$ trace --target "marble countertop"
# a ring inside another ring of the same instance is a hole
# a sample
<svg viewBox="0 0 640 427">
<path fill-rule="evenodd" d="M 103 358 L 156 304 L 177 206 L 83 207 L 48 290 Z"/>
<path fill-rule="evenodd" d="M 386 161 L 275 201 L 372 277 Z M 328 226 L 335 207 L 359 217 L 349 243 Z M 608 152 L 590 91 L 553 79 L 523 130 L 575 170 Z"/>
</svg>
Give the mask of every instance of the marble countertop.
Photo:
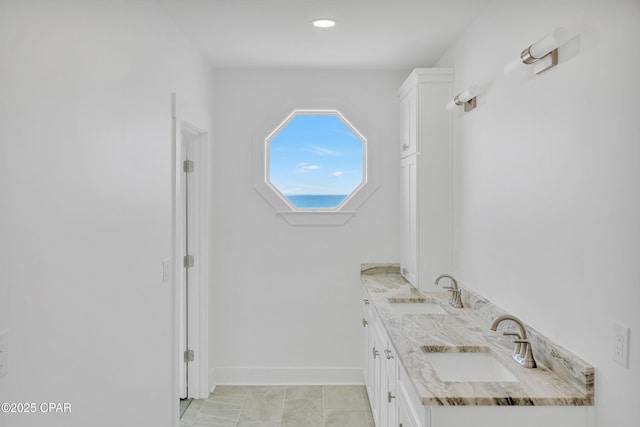
<svg viewBox="0 0 640 427">
<path fill-rule="evenodd" d="M 447 292 L 420 293 L 400 275 L 398 266 L 394 264 L 364 264 L 362 268 L 361 281 L 394 347 L 397 358 L 405 369 L 424 405 L 443 406 L 466 405 L 517 405 L 578 406 L 593 405 L 594 389 L 594 376 L 593 367 L 527 326 L 538 367 L 534 369 L 523 368 L 514 361 L 511 356 L 514 345 L 510 338 L 502 335 L 504 328 L 500 326 L 497 333 L 490 330 L 491 319 L 505 312 L 463 287 L 463 303 L 466 308 L 458 309 L 447 304 L 451 295 Z M 440 379 L 425 355 L 424 346 L 431 352 L 489 352 L 517 378 L 517 382 L 445 382 Z M 401 314 L 394 310 L 390 301 L 420 302 L 424 301 L 438 303 L 448 314 Z M 513 322 L 501 322 L 508 327 Z"/>
</svg>

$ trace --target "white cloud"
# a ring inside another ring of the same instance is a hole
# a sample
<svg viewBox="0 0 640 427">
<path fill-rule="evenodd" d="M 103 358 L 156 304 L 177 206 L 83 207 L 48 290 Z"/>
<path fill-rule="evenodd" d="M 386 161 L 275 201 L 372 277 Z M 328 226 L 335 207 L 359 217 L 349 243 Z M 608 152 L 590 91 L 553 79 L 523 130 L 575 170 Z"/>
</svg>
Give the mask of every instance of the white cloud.
<svg viewBox="0 0 640 427">
<path fill-rule="evenodd" d="M 297 166 L 299 166 L 293 171 L 297 173 L 304 172 L 308 172 L 320 169 L 320 166 L 304 162 L 300 162 Z"/>
<path fill-rule="evenodd" d="M 331 173 L 331 176 L 335 177 L 339 177 L 343 175 L 345 173 L 342 171 L 335 171 Z"/>
</svg>

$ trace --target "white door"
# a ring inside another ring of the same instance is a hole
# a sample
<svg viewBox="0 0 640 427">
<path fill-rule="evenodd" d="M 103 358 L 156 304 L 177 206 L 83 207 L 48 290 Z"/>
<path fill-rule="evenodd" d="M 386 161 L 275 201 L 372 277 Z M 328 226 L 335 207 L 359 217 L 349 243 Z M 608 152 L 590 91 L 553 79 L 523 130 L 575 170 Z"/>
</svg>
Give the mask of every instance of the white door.
<svg viewBox="0 0 640 427">
<path fill-rule="evenodd" d="M 209 191 L 210 150 L 209 129 L 210 117 L 174 93 L 173 98 L 174 171 L 173 262 L 175 339 L 174 344 L 175 394 L 180 398 L 207 398 L 210 392 L 208 362 L 209 281 L 208 276 L 209 226 L 210 222 L 209 211 L 210 200 Z M 179 402 L 176 402 L 176 422 L 179 423 Z"/>
<path fill-rule="evenodd" d="M 177 220 L 178 236 L 176 240 L 178 251 L 177 259 L 179 290 L 179 340 L 180 344 L 179 359 L 179 393 L 181 398 L 208 398 L 208 341 L 207 337 L 208 287 L 208 189 L 209 181 L 207 167 L 208 161 L 207 134 L 192 126 L 183 122 L 180 131 L 180 155 L 181 161 L 178 167 L 179 177 L 178 183 L 179 195 L 178 202 L 180 207 Z"/>
<path fill-rule="evenodd" d="M 194 353 L 190 345 L 189 311 L 190 290 L 193 268 L 195 264 L 194 250 L 196 237 L 193 233 L 195 222 L 196 208 L 194 201 L 195 183 L 194 179 L 195 163 L 193 159 L 194 146 L 194 135 L 185 129 L 181 129 L 180 133 L 181 145 L 181 163 L 182 167 L 179 171 L 181 178 L 180 182 L 182 196 L 179 201 L 181 212 L 181 220 L 179 225 L 181 229 L 181 241 L 179 242 L 181 263 L 179 284 L 180 290 L 180 356 L 179 362 L 180 366 L 180 398 L 190 397 L 189 388 L 189 364 L 194 361 Z"/>
</svg>

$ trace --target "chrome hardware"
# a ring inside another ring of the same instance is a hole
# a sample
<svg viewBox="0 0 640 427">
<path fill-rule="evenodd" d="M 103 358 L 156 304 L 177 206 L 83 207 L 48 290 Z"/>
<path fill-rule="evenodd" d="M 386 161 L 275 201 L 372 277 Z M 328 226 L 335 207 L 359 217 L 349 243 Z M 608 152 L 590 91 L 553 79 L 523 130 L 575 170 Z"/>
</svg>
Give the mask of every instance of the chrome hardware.
<svg viewBox="0 0 640 427">
<path fill-rule="evenodd" d="M 194 267 L 194 256 L 192 255 L 185 255 L 183 259 L 183 264 L 184 268 L 190 268 Z"/>
<path fill-rule="evenodd" d="M 525 368 L 535 368 L 537 366 L 532 353 L 531 342 L 527 339 L 513 341 L 518 345 L 522 344 L 521 351 L 518 353 L 517 358 L 514 354 L 514 359 Z"/>
<path fill-rule="evenodd" d="M 526 368 L 535 368 L 536 364 L 532 352 L 531 344 L 527 337 L 526 329 L 523 323 L 517 318 L 511 315 L 502 315 L 495 318 L 491 325 L 490 329 L 496 331 L 499 324 L 505 320 L 510 320 L 517 324 L 520 329 L 520 334 L 514 333 L 504 333 L 504 335 L 512 335 L 518 337 L 514 340 L 516 346 L 513 352 L 512 357 L 517 363 Z"/>
<path fill-rule="evenodd" d="M 374 347 L 373 346 L 372 351 L 373 356 L 374 360 L 379 354 L 379 351 Z"/>
<path fill-rule="evenodd" d="M 392 351 L 388 349 L 385 349 L 384 351 L 385 355 L 388 360 L 392 359 L 394 357 Z"/>
<path fill-rule="evenodd" d="M 365 305 L 371 304 L 370 303 L 369 299 L 365 299 L 363 300 Z"/>
<path fill-rule="evenodd" d="M 521 351 L 521 343 L 517 340 L 521 340 L 522 338 L 519 333 L 513 332 L 503 332 L 503 335 L 506 336 L 513 336 L 517 338 L 517 339 L 513 341 L 516 343 L 516 347 L 515 348 L 514 353 L 520 353 Z"/>
<path fill-rule="evenodd" d="M 388 393 L 388 403 L 391 403 L 391 400 L 396 398 L 395 397 L 395 396 L 391 394 L 390 390 Z"/>
<path fill-rule="evenodd" d="M 456 308 L 464 308 L 461 299 L 461 292 L 459 289 L 458 284 L 456 280 L 452 275 L 445 274 L 438 276 L 435 280 L 435 285 L 438 285 L 439 281 L 443 278 L 449 278 L 451 282 L 452 286 L 450 287 L 444 287 L 443 289 L 449 290 L 453 293 L 449 302 L 450 305 Z"/>
<path fill-rule="evenodd" d="M 363 318 L 362 321 L 363 327 L 366 327 L 368 325 L 368 321 L 367 320 Z"/>
</svg>

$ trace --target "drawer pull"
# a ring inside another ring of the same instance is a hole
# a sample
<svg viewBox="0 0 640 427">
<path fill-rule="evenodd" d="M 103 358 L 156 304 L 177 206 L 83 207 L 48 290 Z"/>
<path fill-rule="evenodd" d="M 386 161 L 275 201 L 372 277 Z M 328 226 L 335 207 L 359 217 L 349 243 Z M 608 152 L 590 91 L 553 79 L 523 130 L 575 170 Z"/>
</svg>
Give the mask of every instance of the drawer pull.
<svg viewBox="0 0 640 427">
<path fill-rule="evenodd" d="M 367 320 L 363 318 L 362 321 L 363 327 L 366 327 L 368 325 L 368 321 Z"/>
</svg>

